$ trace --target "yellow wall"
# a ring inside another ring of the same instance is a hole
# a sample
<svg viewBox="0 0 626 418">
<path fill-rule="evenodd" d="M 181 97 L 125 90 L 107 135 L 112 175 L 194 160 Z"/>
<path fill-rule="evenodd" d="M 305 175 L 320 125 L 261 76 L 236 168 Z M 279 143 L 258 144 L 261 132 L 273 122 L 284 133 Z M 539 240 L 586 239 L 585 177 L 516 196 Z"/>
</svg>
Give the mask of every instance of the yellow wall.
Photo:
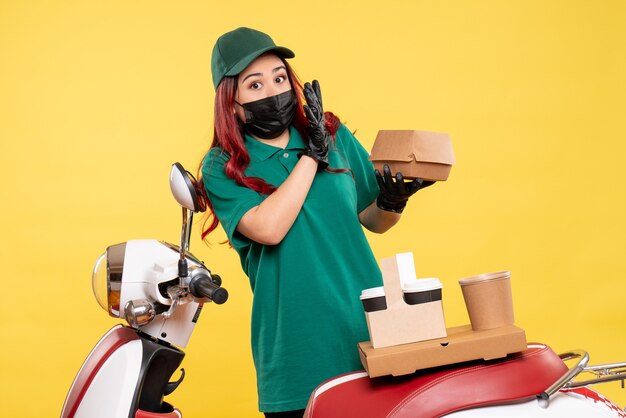
<svg viewBox="0 0 626 418">
<path fill-rule="evenodd" d="M 0 124 L 2 181 L 1 262 L 2 269 L 0 383 L 4 417 L 56 417 L 74 375 L 98 337 L 118 321 L 106 316 L 93 299 L 89 280 L 94 261 L 107 245 L 131 239 L 152 238 L 178 241 L 180 211 L 168 192 L 169 165 L 177 160 L 194 171 L 211 137 L 213 91 L 210 76 L 210 54 L 214 41 L 223 32 L 245 24 L 265 31 L 298 54 L 292 62 L 303 80 L 320 79 L 326 109 L 335 111 L 370 149 L 378 129 L 420 129 L 451 133 L 458 162 L 448 181 L 417 194 L 398 227 L 383 236 L 368 236 L 378 258 L 406 251 L 414 252 L 419 276 L 438 276 L 443 282 L 447 325 L 468 323 L 457 281 L 464 276 L 505 269 L 512 271 L 516 318 L 531 340 L 549 343 L 556 351 L 587 348 L 594 363 L 626 360 L 626 337 L 624 319 L 626 214 L 624 156 L 626 149 L 625 107 L 626 87 L 626 3 L 619 1 L 542 2 L 458 1 L 326 1 L 310 3 L 233 1 L 1 1 L 0 6 Z M 257 416 L 254 374 L 248 344 L 251 294 L 234 252 L 221 244 L 222 232 L 209 249 L 194 235 L 191 250 L 223 277 L 232 297 L 224 306 L 207 306 L 186 352 L 187 380 L 170 399 L 189 416 Z M 615 382 L 600 389 L 624 407 L 626 395 Z"/>
</svg>

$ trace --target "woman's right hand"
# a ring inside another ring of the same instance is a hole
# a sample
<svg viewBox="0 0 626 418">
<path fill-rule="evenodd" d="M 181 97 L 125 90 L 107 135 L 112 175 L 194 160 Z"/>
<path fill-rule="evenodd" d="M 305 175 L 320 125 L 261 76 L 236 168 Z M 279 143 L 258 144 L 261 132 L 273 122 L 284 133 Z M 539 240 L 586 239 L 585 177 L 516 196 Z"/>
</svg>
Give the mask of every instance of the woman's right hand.
<svg viewBox="0 0 626 418">
<path fill-rule="evenodd" d="M 295 221 L 303 205 L 317 172 L 325 169 L 328 165 L 328 149 L 330 136 L 325 127 L 325 121 L 318 81 L 313 81 L 313 85 L 306 83 L 304 87 L 304 92 L 307 104 L 303 107 L 310 124 L 309 137 L 303 154 L 311 158 L 302 158 L 296 165 L 285 181 L 259 205 L 248 210 L 242 217 L 237 226 L 237 230 L 242 234 L 252 240 L 265 245 L 277 245 L 283 240 Z"/>
<path fill-rule="evenodd" d="M 325 127 L 325 120 L 319 83 L 317 80 L 313 80 L 312 84 L 307 82 L 304 86 L 304 94 L 307 104 L 303 108 L 310 125 L 308 140 L 304 154 L 318 161 L 318 171 L 324 170 L 328 165 L 328 149 L 330 140 L 330 136 Z"/>
</svg>

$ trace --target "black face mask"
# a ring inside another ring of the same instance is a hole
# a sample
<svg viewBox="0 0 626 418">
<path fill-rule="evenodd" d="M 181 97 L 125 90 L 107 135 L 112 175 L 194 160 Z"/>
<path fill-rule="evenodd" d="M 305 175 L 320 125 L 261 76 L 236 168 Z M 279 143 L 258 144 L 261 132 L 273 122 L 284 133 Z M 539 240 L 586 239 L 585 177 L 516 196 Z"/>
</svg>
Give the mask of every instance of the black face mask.
<svg viewBox="0 0 626 418">
<path fill-rule="evenodd" d="M 284 132 L 289 126 L 293 120 L 298 103 L 292 89 L 286 92 L 259 100 L 242 104 L 236 103 L 243 107 L 246 120 L 243 127 L 251 134 L 263 139 L 274 139 Z"/>
</svg>

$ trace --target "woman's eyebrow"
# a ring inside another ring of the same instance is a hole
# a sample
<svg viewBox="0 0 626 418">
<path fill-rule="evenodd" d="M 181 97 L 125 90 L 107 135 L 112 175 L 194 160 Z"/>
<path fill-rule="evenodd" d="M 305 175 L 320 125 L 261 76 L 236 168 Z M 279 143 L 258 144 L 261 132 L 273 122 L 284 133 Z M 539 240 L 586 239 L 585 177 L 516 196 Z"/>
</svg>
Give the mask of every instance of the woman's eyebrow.
<svg viewBox="0 0 626 418">
<path fill-rule="evenodd" d="M 262 73 L 258 72 L 259 73 L 252 73 L 246 76 L 242 81 L 242 83 L 247 79 L 254 76 L 262 76 Z"/>
<path fill-rule="evenodd" d="M 251 77 L 258 76 L 262 76 L 262 73 L 258 72 L 256 73 L 252 73 L 246 76 L 242 81 L 242 83 L 246 81 L 245 80 Z M 272 72 L 275 73 L 281 70 L 281 69 L 286 71 L 286 67 L 284 66 L 280 66 L 273 69 Z"/>
</svg>

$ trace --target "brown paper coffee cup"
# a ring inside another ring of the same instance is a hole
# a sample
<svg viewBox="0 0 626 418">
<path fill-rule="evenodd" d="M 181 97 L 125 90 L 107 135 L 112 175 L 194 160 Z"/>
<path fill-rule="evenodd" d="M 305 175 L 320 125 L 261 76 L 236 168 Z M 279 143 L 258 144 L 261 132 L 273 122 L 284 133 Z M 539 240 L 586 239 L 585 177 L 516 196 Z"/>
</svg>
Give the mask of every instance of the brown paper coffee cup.
<svg viewBox="0 0 626 418">
<path fill-rule="evenodd" d="M 514 318 L 511 287 L 510 282 L 510 272 L 504 271 L 502 272 L 483 274 L 466 278 L 459 280 L 472 327 L 474 331 L 486 330 L 514 324 Z"/>
</svg>

